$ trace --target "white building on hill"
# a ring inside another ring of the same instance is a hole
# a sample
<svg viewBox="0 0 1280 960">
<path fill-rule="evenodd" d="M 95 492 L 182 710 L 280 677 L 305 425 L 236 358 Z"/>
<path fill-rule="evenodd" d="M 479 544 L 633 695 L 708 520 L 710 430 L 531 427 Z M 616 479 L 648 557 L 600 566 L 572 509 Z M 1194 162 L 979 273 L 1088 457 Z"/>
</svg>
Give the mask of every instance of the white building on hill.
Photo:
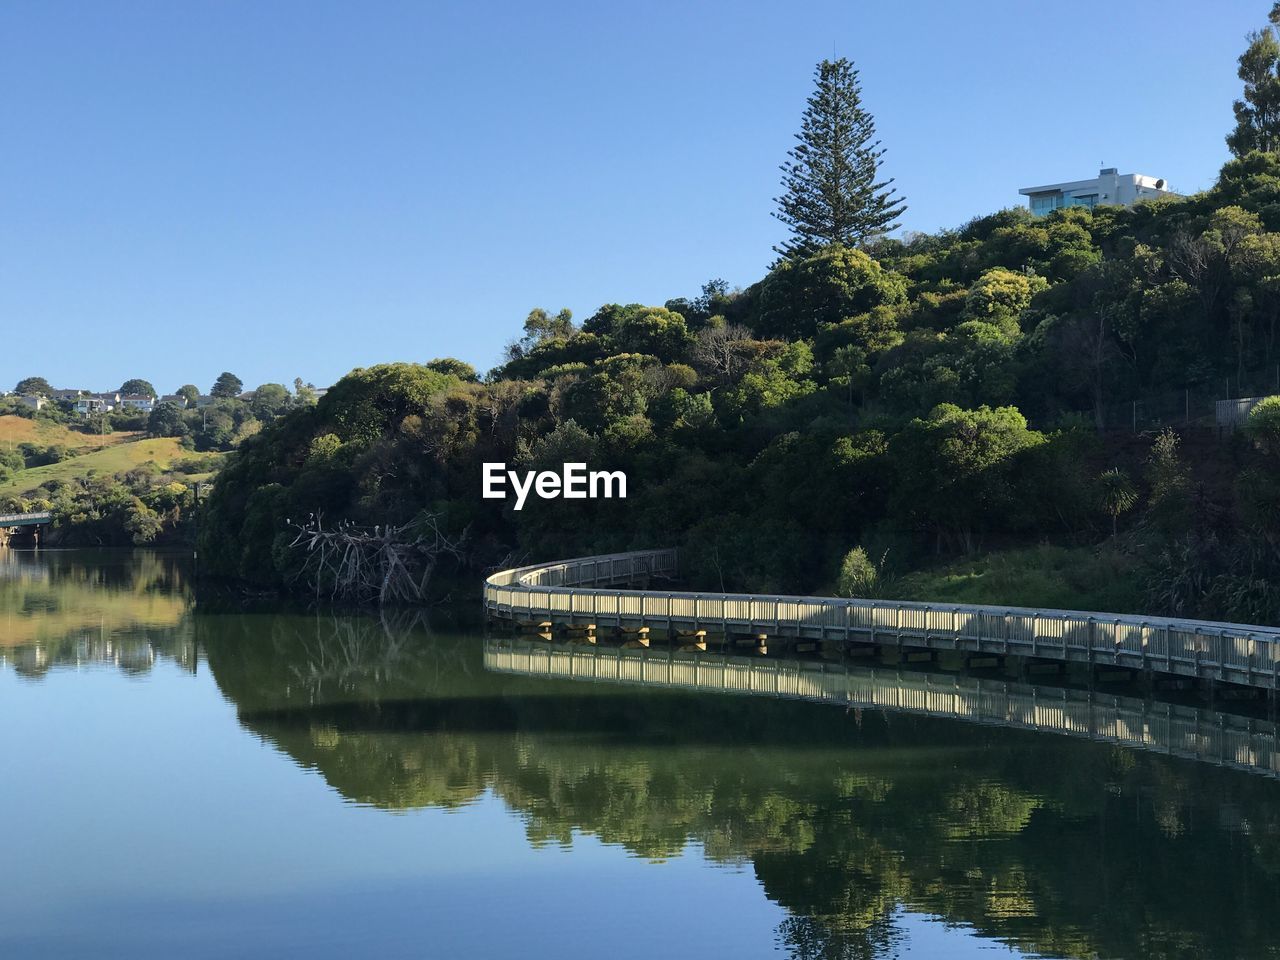
<svg viewBox="0 0 1280 960">
<path fill-rule="evenodd" d="M 1082 206 L 1092 209 L 1097 206 L 1111 205 L 1130 206 L 1139 201 L 1179 195 L 1169 189 L 1165 179 L 1136 174 L 1119 175 L 1117 168 L 1103 168 L 1094 179 L 1020 188 L 1019 193 L 1029 198 L 1030 210 L 1035 216 L 1044 216 L 1063 207 Z"/>
</svg>

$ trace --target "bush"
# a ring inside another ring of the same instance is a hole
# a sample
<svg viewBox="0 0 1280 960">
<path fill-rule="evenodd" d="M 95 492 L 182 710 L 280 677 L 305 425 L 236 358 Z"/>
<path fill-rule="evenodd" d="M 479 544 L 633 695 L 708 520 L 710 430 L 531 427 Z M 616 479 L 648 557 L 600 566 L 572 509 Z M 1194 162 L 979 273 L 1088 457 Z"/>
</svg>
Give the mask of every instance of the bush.
<svg viewBox="0 0 1280 960">
<path fill-rule="evenodd" d="M 1244 427 L 1247 436 L 1260 448 L 1268 453 L 1280 452 L 1280 396 L 1269 396 L 1260 401 L 1250 412 Z"/>
<path fill-rule="evenodd" d="M 843 559 L 837 583 L 837 590 L 840 595 L 846 597 L 873 597 L 880 580 L 880 572 L 877 564 L 871 561 L 863 547 L 859 546 L 849 551 Z"/>
</svg>

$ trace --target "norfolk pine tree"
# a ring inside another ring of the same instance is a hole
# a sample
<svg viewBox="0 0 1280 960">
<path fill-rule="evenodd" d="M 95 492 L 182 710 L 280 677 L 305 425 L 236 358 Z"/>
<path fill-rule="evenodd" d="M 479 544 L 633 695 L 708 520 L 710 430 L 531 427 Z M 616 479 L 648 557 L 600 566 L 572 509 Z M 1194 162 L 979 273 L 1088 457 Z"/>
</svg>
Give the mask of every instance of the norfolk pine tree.
<svg viewBox="0 0 1280 960">
<path fill-rule="evenodd" d="M 784 195 L 776 199 L 780 209 L 774 215 L 791 229 L 792 236 L 774 250 L 787 259 L 806 257 L 821 247 L 835 242 L 852 248 L 894 229 L 905 208 L 905 200 L 896 196 L 891 180 L 877 181 L 880 159 L 884 152 L 875 136 L 874 118 L 862 107 L 858 73 L 846 58 L 822 62 L 815 69 L 816 90 L 808 99 L 797 146 L 787 152 L 789 158 L 782 166 Z"/>
<path fill-rule="evenodd" d="M 1280 3 L 1275 3 L 1269 15 L 1271 25 L 1249 35 L 1250 45 L 1239 59 L 1238 77 L 1244 82 L 1243 99 L 1234 102 L 1233 106 L 1237 126 L 1225 140 L 1237 158 L 1255 150 L 1271 153 L 1280 151 L 1280 42 L 1277 38 L 1277 29 L 1280 25 Z"/>
</svg>

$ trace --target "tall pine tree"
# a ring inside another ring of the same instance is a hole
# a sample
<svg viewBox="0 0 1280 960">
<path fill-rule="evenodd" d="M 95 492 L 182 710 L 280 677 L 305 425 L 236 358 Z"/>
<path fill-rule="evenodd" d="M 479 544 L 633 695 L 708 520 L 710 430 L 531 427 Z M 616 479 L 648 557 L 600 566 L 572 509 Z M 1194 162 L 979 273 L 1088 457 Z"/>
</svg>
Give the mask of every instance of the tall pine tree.
<svg viewBox="0 0 1280 960">
<path fill-rule="evenodd" d="M 790 228 L 792 236 L 774 249 L 785 258 L 803 257 L 830 243 L 857 246 L 895 228 L 907 205 L 891 186 L 894 180 L 877 181 L 880 159 L 885 152 L 875 138 L 874 118 L 862 107 L 858 72 L 849 60 L 843 58 L 833 61 L 824 60 L 815 69 L 816 89 L 808 99 L 797 146 L 787 152 L 789 158 L 782 166 L 784 195 L 776 199 L 779 209 L 774 215 Z"/>
<path fill-rule="evenodd" d="M 1239 59 L 1238 77 L 1244 82 L 1243 99 L 1234 102 L 1233 107 L 1237 123 L 1234 131 L 1226 139 L 1229 147 L 1238 158 L 1251 151 L 1280 152 L 1280 45 L 1276 28 L 1280 26 L 1280 3 L 1275 3 L 1270 13 L 1271 26 L 1249 35 L 1250 45 Z"/>
</svg>

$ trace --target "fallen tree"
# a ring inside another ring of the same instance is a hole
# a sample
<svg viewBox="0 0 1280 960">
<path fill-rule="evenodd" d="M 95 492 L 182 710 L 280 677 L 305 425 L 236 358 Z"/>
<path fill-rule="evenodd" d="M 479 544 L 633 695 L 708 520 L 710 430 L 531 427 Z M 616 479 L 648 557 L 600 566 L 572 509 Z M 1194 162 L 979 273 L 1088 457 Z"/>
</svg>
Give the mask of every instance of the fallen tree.
<svg viewBox="0 0 1280 960">
<path fill-rule="evenodd" d="M 445 535 L 437 514 L 423 514 L 404 525 L 385 524 L 365 527 L 344 519 L 328 527 L 321 514 L 312 514 L 302 523 L 288 522 L 297 533 L 289 547 L 306 552 L 306 559 L 295 578 L 305 581 L 317 598 L 359 603 L 408 604 L 425 602 L 431 577 L 440 561 L 445 558 L 462 559 L 467 532 L 456 538 Z"/>
</svg>

